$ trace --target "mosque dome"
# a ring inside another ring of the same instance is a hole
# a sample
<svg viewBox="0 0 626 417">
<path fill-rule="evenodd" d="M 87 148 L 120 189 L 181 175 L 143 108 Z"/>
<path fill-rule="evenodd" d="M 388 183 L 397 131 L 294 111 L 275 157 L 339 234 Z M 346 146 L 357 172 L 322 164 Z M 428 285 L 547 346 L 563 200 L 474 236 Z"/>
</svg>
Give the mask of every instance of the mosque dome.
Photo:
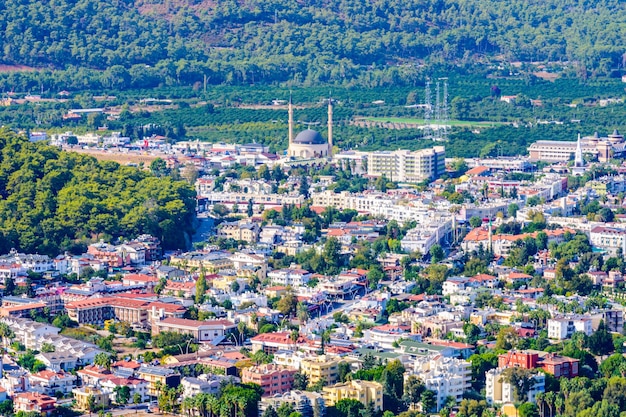
<svg viewBox="0 0 626 417">
<path fill-rule="evenodd" d="M 314 130 L 309 129 L 302 131 L 297 135 L 293 141 L 294 144 L 307 145 L 317 145 L 326 144 L 327 142 L 321 135 L 320 133 Z"/>
</svg>

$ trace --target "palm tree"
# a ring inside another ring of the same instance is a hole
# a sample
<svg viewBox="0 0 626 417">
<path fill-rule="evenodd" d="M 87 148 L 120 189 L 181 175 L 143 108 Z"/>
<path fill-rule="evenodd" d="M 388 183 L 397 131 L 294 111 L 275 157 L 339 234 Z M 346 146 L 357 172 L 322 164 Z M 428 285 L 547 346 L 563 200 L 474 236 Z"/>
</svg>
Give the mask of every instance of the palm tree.
<svg viewBox="0 0 626 417">
<path fill-rule="evenodd" d="M 544 417 L 545 394 L 546 393 L 537 393 L 536 397 L 535 398 L 537 405 L 539 409 L 539 413 L 540 417 Z"/>
<path fill-rule="evenodd" d="M 194 407 L 195 409 L 194 399 L 191 397 L 185 397 L 182 403 L 182 407 L 183 413 L 187 414 L 188 417 L 190 417 L 194 415 Z"/>
<path fill-rule="evenodd" d="M 15 334 L 8 325 L 8 324 L 4 323 L 0 323 L 0 337 L 2 337 L 2 347 L 6 349 L 7 343 L 7 339 L 11 340 L 15 338 Z"/>
<path fill-rule="evenodd" d="M 193 398 L 194 406 L 194 408 L 199 411 L 198 412 L 201 417 L 205 417 L 207 413 L 206 405 L 207 406 L 206 400 L 206 396 L 204 394 L 200 394 Z"/>
<path fill-rule="evenodd" d="M 562 414 L 563 411 L 564 401 L 563 397 L 557 393 L 556 392 L 554 402 L 557 414 Z"/>
<path fill-rule="evenodd" d="M 322 352 L 324 355 L 325 351 L 325 346 L 329 343 L 330 343 L 331 338 L 331 334 L 330 330 L 326 330 L 324 331 L 323 331 L 321 336 Z"/>
<path fill-rule="evenodd" d="M 554 392 L 550 392 L 552 391 L 545 393 L 544 398 L 545 403 L 548 407 L 550 411 L 550 416 L 548 417 L 552 417 L 553 415 L 553 411 L 554 399 L 555 395 Z"/>
<path fill-rule="evenodd" d="M 239 335 L 240 346 L 243 346 L 244 339 L 246 334 L 246 331 L 247 327 L 245 322 L 241 321 L 240 321 L 237 326 L 238 331 Z"/>
<path fill-rule="evenodd" d="M 205 399 L 206 409 L 209 411 L 210 417 L 213 417 L 217 415 L 220 411 L 221 404 L 217 397 L 213 395 L 208 395 Z M 207 416 L 202 416 L 205 417 Z"/>
<path fill-rule="evenodd" d="M 290 335 L 290 339 L 294 345 L 294 350 L 295 350 L 299 336 L 299 331 L 297 330 L 293 330 Z"/>
</svg>

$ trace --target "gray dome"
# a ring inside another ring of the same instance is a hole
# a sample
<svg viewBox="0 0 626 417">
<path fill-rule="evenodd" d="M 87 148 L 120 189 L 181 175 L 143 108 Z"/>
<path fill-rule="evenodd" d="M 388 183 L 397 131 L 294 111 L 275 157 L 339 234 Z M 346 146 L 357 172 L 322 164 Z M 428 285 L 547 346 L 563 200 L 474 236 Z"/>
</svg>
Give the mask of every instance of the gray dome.
<svg viewBox="0 0 626 417">
<path fill-rule="evenodd" d="M 327 143 L 327 141 L 322 137 L 320 133 L 314 130 L 308 129 L 301 132 L 295 137 L 294 142 L 295 144 L 310 145 L 318 145 Z"/>
</svg>

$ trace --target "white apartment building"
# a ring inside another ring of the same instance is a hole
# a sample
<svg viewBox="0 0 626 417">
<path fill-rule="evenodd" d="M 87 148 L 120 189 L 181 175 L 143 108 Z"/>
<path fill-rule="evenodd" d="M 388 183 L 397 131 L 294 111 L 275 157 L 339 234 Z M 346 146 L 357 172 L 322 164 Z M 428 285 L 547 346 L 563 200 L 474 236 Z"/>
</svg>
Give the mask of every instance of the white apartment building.
<svg viewBox="0 0 626 417">
<path fill-rule="evenodd" d="M 409 230 L 401 242 L 402 249 L 409 252 L 417 251 L 422 254 L 426 254 L 429 253 L 431 247 L 449 238 L 452 231 L 452 222 L 450 217 L 444 218 L 441 221 L 428 224 L 419 224 L 416 228 Z"/>
<path fill-rule="evenodd" d="M 491 370 L 486 373 L 486 399 L 489 404 L 501 404 L 515 402 L 514 387 L 502 376 L 506 368 L 497 368 Z M 526 401 L 533 403 L 535 403 L 537 394 L 545 392 L 545 374 L 540 372 L 539 372 L 533 376 L 534 383 L 529 390 Z"/>
<path fill-rule="evenodd" d="M 548 327 L 548 337 L 551 339 L 562 340 L 570 338 L 574 332 L 581 332 L 590 337 L 593 331 L 592 326 L 592 319 L 589 317 L 556 317 L 558 318 L 549 319 L 547 323 Z"/>
<path fill-rule="evenodd" d="M 183 388 L 182 398 L 191 398 L 202 393 L 206 393 L 215 395 L 219 393 L 220 387 L 228 383 L 236 383 L 241 380 L 237 377 L 233 376 L 206 374 L 202 374 L 197 377 L 183 377 L 181 380 L 181 385 Z"/>
<path fill-rule="evenodd" d="M 256 207 L 261 206 L 259 205 L 270 206 L 295 205 L 300 205 L 304 203 L 304 196 L 292 194 L 253 194 L 241 192 L 225 192 L 209 191 L 198 195 L 205 198 L 206 198 L 209 205 L 220 204 L 224 204 L 230 207 L 232 204 L 237 203 L 246 204 L 251 200 Z"/>
<path fill-rule="evenodd" d="M 396 181 L 420 182 L 429 179 L 436 179 L 445 171 L 446 167 L 445 163 L 446 155 L 445 147 L 441 146 L 437 146 L 430 148 L 412 152 L 407 150 L 388 151 L 370 152 L 367 156 L 367 174 L 376 177 L 385 176 L 391 180 Z"/>
<path fill-rule="evenodd" d="M 302 269 L 282 269 L 280 270 L 275 270 L 268 273 L 268 276 L 274 285 L 293 286 L 295 287 L 299 286 L 306 285 L 310 279 L 312 275 L 310 272 Z"/>
<path fill-rule="evenodd" d="M 447 397 L 451 397 L 455 398 L 457 404 L 461 401 L 465 392 L 471 388 L 471 364 L 464 360 L 443 356 L 438 354 L 421 357 L 416 357 L 412 371 L 405 374 L 405 380 L 411 375 L 417 376 L 420 380 L 424 382 L 426 389 L 436 392 L 437 408 L 438 411 L 445 403 Z"/>
<path fill-rule="evenodd" d="M 589 232 L 590 242 L 594 247 L 604 249 L 615 255 L 620 249 L 624 255 L 626 252 L 624 250 L 626 247 L 626 230 L 601 226 L 596 226 Z"/>
<path fill-rule="evenodd" d="M 367 175 L 379 177 L 385 175 L 389 180 L 404 182 L 420 182 L 429 179 L 437 179 L 445 170 L 445 147 L 441 146 L 434 146 L 436 147 L 411 152 L 407 150 L 387 151 L 370 152 L 367 156 Z"/>
<path fill-rule="evenodd" d="M 59 334 L 60 329 L 51 325 L 37 322 L 29 319 L 6 317 L 0 320 L 1 323 L 6 323 L 15 335 L 14 340 L 18 341 L 24 345 L 27 349 L 39 349 L 42 343 L 41 341 L 47 336 L 55 336 Z"/>
</svg>

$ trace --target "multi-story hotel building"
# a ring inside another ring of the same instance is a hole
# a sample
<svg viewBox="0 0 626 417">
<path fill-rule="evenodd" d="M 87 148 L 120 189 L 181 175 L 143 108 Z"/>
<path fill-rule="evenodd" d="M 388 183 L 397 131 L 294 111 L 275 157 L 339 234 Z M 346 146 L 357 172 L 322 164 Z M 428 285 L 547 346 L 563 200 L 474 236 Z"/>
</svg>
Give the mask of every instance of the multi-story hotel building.
<svg viewBox="0 0 626 417">
<path fill-rule="evenodd" d="M 105 297 L 101 298 L 95 298 L 72 302 L 66 304 L 66 308 L 69 318 L 81 324 L 94 324 L 103 325 L 106 320 L 114 319 L 126 322 L 132 325 L 139 326 L 147 326 L 150 322 L 160 318 L 171 317 L 182 318 L 186 310 L 182 305 L 119 297 Z"/>
<path fill-rule="evenodd" d="M 600 137 L 597 133 L 592 136 L 584 137 L 580 139 L 583 154 L 590 154 L 596 157 L 601 162 L 606 162 L 613 158 L 623 156 L 626 151 L 626 144 L 623 136 L 616 130 L 606 137 Z M 577 141 L 572 141 L 540 140 L 530 145 L 528 149 L 531 161 L 566 162 L 573 158 L 577 148 Z"/>
<path fill-rule="evenodd" d="M 384 175 L 390 180 L 404 182 L 420 182 L 429 179 L 435 179 L 445 171 L 445 147 L 441 146 L 436 146 L 432 148 L 415 151 L 401 150 L 372 152 L 368 154 L 367 159 L 368 168 L 366 173 L 370 176 L 380 177 Z"/>
</svg>

